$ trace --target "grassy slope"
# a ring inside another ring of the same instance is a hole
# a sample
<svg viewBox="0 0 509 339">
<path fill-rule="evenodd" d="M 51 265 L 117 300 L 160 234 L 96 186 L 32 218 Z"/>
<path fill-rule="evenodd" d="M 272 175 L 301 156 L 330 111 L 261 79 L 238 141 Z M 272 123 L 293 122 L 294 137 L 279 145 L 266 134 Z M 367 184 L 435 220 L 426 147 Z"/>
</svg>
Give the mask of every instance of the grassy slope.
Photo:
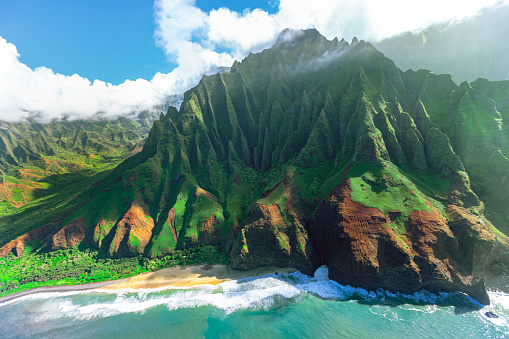
<svg viewBox="0 0 509 339">
<path fill-rule="evenodd" d="M 90 185 L 102 179 L 124 159 L 136 151 L 137 144 L 145 139 L 156 115 L 147 113 L 139 118 L 145 117 L 147 121 L 135 121 L 123 118 L 117 120 L 61 122 L 55 121 L 45 124 L 23 122 L 19 123 L 2 123 L 7 129 L 0 130 L 0 137 L 9 138 L 10 142 L 5 144 L 0 153 L 11 150 L 14 146 L 30 150 L 32 157 L 28 159 L 18 158 L 9 162 L 0 162 L 0 170 L 4 171 L 0 185 L 0 245 L 39 226 L 57 219 L 66 212 L 65 206 L 70 202 L 81 203 L 87 199 L 81 195 Z M 75 141 L 81 133 L 87 133 L 88 144 Z M 37 147 L 37 137 L 42 137 L 49 146 L 45 148 Z"/>
<path fill-rule="evenodd" d="M 232 67 L 232 72 L 204 77 L 198 86 L 187 92 L 180 113 L 171 112 L 155 123 L 142 152 L 126 161 L 112 171 L 89 172 L 77 183 L 56 190 L 54 194 L 27 205 L 20 215 L 2 221 L 18 223 L 19 229 L 28 230 L 33 228 L 42 208 L 53 206 L 52 217 L 78 203 L 86 202 L 79 210 L 65 214 L 64 225 L 81 217 L 94 226 L 101 216 L 109 220 L 101 228 L 101 250 L 106 250 L 115 234 L 109 234 L 123 213 L 135 203 L 147 206 L 145 218 L 155 223 L 153 235 L 143 254 L 162 259 L 176 251 L 198 245 L 202 222 L 214 215 L 218 220 L 223 248 L 230 249 L 253 202 L 278 205 L 286 221 L 291 224 L 286 212 L 287 195 L 282 183 L 285 177 L 298 187 L 305 215 L 311 216 L 319 201 L 344 180 L 349 178 L 352 191 L 352 199 L 366 206 L 378 208 L 384 213 L 399 212 L 393 226 L 401 237 L 405 237 L 405 221 L 413 210 L 444 209 L 444 197 L 453 176 L 458 174 L 456 168 L 443 172 L 441 167 L 431 165 L 429 159 L 434 153 L 433 144 L 426 143 L 427 132 L 432 127 L 446 133 L 445 142 L 451 149 L 438 157 L 440 165 L 452 163 L 456 154 L 464 151 L 460 138 L 453 133 L 459 127 L 449 117 L 462 100 L 460 91 L 450 78 L 425 71 L 403 73 L 367 43 L 358 43 L 348 47 L 337 40 L 330 42 L 308 30 L 301 44 L 292 44 L 253 55 Z M 331 53 L 342 55 L 323 68 L 313 66 L 318 59 Z M 168 216 L 173 208 L 176 238 L 169 225 Z M 140 244 L 138 238 L 129 237 L 130 245 L 135 248 Z M 280 241 L 285 238 L 274 230 L 282 248 L 288 246 Z M 102 180 L 96 188 L 90 188 L 89 183 Z M 41 252 L 34 257 L 37 262 L 46 255 Z M 24 219 L 29 221 L 23 229 L 19 225 Z M 88 257 L 77 261 L 91 262 Z M 262 198 L 264 191 L 271 194 Z M 5 233 L 2 238 L 14 235 Z"/>
</svg>

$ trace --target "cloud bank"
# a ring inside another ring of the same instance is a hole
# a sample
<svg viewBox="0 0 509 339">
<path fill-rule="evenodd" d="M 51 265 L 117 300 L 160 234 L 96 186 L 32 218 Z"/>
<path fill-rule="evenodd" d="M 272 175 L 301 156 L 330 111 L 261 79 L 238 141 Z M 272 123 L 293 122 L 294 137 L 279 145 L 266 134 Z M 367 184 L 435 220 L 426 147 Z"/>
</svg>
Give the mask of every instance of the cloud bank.
<svg viewBox="0 0 509 339">
<path fill-rule="evenodd" d="M 165 102 L 169 95 L 181 93 L 194 83 L 192 78 L 179 78 L 175 73 L 165 74 L 156 74 L 151 81 L 140 79 L 134 81 L 128 80 L 117 86 L 98 80 L 91 81 L 76 74 L 70 76 L 54 73 L 50 68 L 40 67 L 33 70 L 18 61 L 19 55 L 15 46 L 0 37 L 0 120 L 11 121 L 18 121 L 33 115 L 41 116 L 45 121 L 66 116 L 72 119 L 87 118 L 102 112 L 104 117 L 109 117 L 151 109 L 155 106 Z"/>
<path fill-rule="evenodd" d="M 446 0 L 413 1 L 391 0 L 386 1 L 370 0 L 351 1 L 347 0 L 280 0 L 275 15 L 259 9 L 246 10 L 241 13 L 222 8 L 206 12 L 196 7 L 194 0 L 156 0 L 154 6 L 157 29 L 155 33 L 156 42 L 165 52 L 168 58 L 179 66 L 168 74 L 158 73 L 150 80 L 139 79 L 135 81 L 128 80 L 116 86 L 97 80 L 91 81 L 76 74 L 69 76 L 58 74 L 45 67 L 31 69 L 19 61 L 19 55 L 15 46 L 0 37 L 0 120 L 17 121 L 34 114 L 41 114 L 45 120 L 67 116 L 71 118 L 87 118 L 99 113 L 108 116 L 112 116 L 147 110 L 165 102 L 169 95 L 178 94 L 197 84 L 203 74 L 218 66 L 228 66 L 244 57 L 250 52 L 257 52 L 272 45 L 281 31 L 286 28 L 301 29 L 316 28 L 329 39 L 336 37 L 349 40 L 354 36 L 367 40 L 379 40 L 406 31 L 414 31 L 432 24 L 454 19 L 459 20 L 472 16 L 485 7 L 508 4 L 509 0 L 488 0 L 482 1 Z"/>
</svg>

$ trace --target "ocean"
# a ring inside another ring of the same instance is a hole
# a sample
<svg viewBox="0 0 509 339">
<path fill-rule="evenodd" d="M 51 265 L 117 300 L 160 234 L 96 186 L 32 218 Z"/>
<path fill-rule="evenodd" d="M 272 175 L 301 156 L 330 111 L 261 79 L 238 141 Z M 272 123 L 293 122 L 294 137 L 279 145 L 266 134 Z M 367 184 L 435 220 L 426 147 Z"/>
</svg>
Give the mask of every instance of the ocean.
<svg viewBox="0 0 509 339">
<path fill-rule="evenodd" d="M 167 287 L 152 289 L 91 290 L 83 291 L 42 293 L 28 295 L 0 304 L 0 338 L 267 338 L 490 338 L 509 338 L 509 294 L 490 290 L 491 305 L 483 307 L 474 300 L 461 293 L 443 293 L 438 296 L 424 291 L 411 295 L 392 293 L 383 290 L 371 291 L 340 285 L 328 279 L 328 269 L 323 265 L 316 271 L 314 279 L 298 272 L 227 281 L 217 285 L 204 285 L 182 288 Z"/>
</svg>

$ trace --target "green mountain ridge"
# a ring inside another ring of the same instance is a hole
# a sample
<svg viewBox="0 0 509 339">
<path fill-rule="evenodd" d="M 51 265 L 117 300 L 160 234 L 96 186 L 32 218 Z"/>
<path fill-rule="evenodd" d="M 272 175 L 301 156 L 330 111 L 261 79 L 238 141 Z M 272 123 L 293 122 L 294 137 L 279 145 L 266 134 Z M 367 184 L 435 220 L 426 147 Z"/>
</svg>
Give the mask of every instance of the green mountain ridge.
<svg viewBox="0 0 509 339">
<path fill-rule="evenodd" d="M 144 112 L 132 118 L 76 120 L 55 120 L 46 123 L 30 119 L 20 122 L 0 122 L 0 173 L 2 173 L 0 184 L 0 216 L 4 216 L 0 228 L 1 238 L 19 236 L 41 221 L 41 217 L 32 217 L 34 223 L 27 222 L 25 211 L 44 208 L 49 211 L 62 200 L 80 191 L 94 180 L 93 177 L 114 167 L 127 157 L 140 151 L 153 123 L 160 115 L 155 113 Z"/>
<path fill-rule="evenodd" d="M 40 160 L 44 156 L 54 156 L 60 153 L 69 152 L 87 156 L 99 156 L 104 153 L 113 156 L 133 149 L 147 134 L 147 129 L 151 128 L 153 121 L 158 118 L 159 114 L 144 112 L 135 119 L 121 117 L 114 120 L 105 119 L 75 120 L 54 120 L 48 123 L 38 122 L 32 119 L 22 122 L 0 122 L 0 172 L 4 175 L 32 161 Z"/>
<path fill-rule="evenodd" d="M 79 193 L 77 198 L 62 204 L 61 213 L 43 225 L 32 224 L 32 231 L 21 238 L 2 236 L 0 254 L 23 253 L 28 243 L 34 251 L 56 251 L 86 245 L 112 258 L 137 257 L 159 258 L 177 251 L 207 245 L 218 246 L 228 253 L 233 268 L 248 269 L 260 266 L 292 266 L 310 275 L 321 264 L 328 264 L 331 278 L 341 283 L 370 289 L 383 288 L 410 293 L 425 288 L 433 292 L 459 290 L 484 303 L 489 303 L 482 276 L 492 285 L 507 280 L 509 257 L 505 179 L 507 173 L 509 136 L 505 127 L 509 82 L 491 82 L 482 79 L 457 86 L 449 75 L 437 75 L 425 70 L 404 72 L 366 41 L 327 40 L 314 29 L 300 32 L 283 31 L 275 46 L 234 63 L 229 72 L 203 77 L 198 86 L 186 92 L 180 111 L 172 107 L 155 122 L 141 151 L 127 159 Z"/>
</svg>

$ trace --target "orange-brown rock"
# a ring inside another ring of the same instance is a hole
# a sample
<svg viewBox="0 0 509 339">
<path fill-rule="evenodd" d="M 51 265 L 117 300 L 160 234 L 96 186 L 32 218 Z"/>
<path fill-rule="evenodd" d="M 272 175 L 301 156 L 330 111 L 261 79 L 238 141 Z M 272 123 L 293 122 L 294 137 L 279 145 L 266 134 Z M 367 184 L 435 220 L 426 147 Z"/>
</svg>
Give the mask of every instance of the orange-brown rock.
<svg viewBox="0 0 509 339">
<path fill-rule="evenodd" d="M 294 267 L 307 274 L 312 274 L 315 267 L 313 266 L 314 254 L 309 237 L 305 229 L 300 229 L 300 226 L 290 222 L 285 222 L 279 206 L 277 204 L 267 205 L 256 203 L 252 205 L 251 212 L 244 222 L 244 225 L 234 246 L 231 255 L 231 263 L 233 268 L 242 270 L 265 266 L 288 267 Z"/>
<path fill-rule="evenodd" d="M 11 252 L 17 256 L 20 256 L 23 252 L 27 243 L 40 241 L 47 237 L 55 231 L 56 225 L 54 224 L 48 224 L 39 227 L 10 242 L 3 246 L 0 250 L 0 257 L 3 257 Z"/>
<path fill-rule="evenodd" d="M 201 229 L 198 236 L 198 242 L 202 244 L 216 244 L 221 243 L 222 239 L 221 237 L 220 228 L 218 222 L 217 217 L 214 213 L 213 215 L 205 219 L 202 224 Z"/>
<path fill-rule="evenodd" d="M 72 221 L 59 230 L 57 233 L 52 236 L 48 245 L 51 250 L 57 250 L 68 249 L 77 245 L 82 242 L 85 238 L 87 234 L 88 228 L 85 219 L 81 218 Z"/>
<path fill-rule="evenodd" d="M 474 276 L 472 262 L 474 254 L 472 250 L 464 246 L 464 242 L 457 239 L 446 221 L 440 214 L 423 211 L 413 211 L 410 215 L 407 230 L 416 254 L 414 261 L 418 264 L 423 288 L 436 293 L 440 291 L 454 291 L 458 290 L 466 293 L 482 303 L 489 304 L 489 299 L 487 295 L 483 280 Z"/>
<path fill-rule="evenodd" d="M 154 227 L 154 222 L 152 218 L 146 214 L 145 210 L 140 204 L 133 203 L 130 208 L 126 211 L 121 219 L 116 226 L 116 232 L 113 240 L 110 245 L 109 251 L 109 255 L 114 257 L 133 256 L 143 254 L 146 246 L 150 240 L 152 235 L 152 231 Z"/>
<path fill-rule="evenodd" d="M 204 220 L 200 226 L 196 225 L 198 232 L 198 242 L 191 239 L 187 245 L 193 246 L 197 244 L 203 244 L 207 245 L 212 244 L 219 244 L 223 243 L 224 238 L 221 233 L 221 226 L 219 222 L 216 213 L 210 216 L 204 215 Z M 202 195 L 211 201 L 217 206 L 220 206 L 215 196 L 208 192 L 198 187 L 197 186 L 195 193 L 196 197 Z M 214 210 L 217 214 L 218 209 Z"/>
<path fill-rule="evenodd" d="M 490 303 L 482 279 L 472 277 L 472 267 L 468 265 L 468 260 L 461 251 L 445 219 L 436 211 L 414 211 L 410 214 L 406 230 L 406 236 L 399 235 L 391 226 L 391 219 L 375 208 L 368 208 L 351 200 L 349 182 L 345 181 L 335 188 L 316 210 L 311 222 L 310 232 L 315 241 L 316 248 L 320 253 L 323 263 L 329 264 L 329 276 L 340 283 L 371 289 L 382 288 L 411 294 L 424 288 L 432 292 L 449 291 L 463 291 L 482 303 Z"/>
<path fill-rule="evenodd" d="M 175 243 L 177 242 L 177 233 L 175 225 L 176 212 L 173 206 L 168 214 L 167 221 L 171 229 Z"/>
</svg>

